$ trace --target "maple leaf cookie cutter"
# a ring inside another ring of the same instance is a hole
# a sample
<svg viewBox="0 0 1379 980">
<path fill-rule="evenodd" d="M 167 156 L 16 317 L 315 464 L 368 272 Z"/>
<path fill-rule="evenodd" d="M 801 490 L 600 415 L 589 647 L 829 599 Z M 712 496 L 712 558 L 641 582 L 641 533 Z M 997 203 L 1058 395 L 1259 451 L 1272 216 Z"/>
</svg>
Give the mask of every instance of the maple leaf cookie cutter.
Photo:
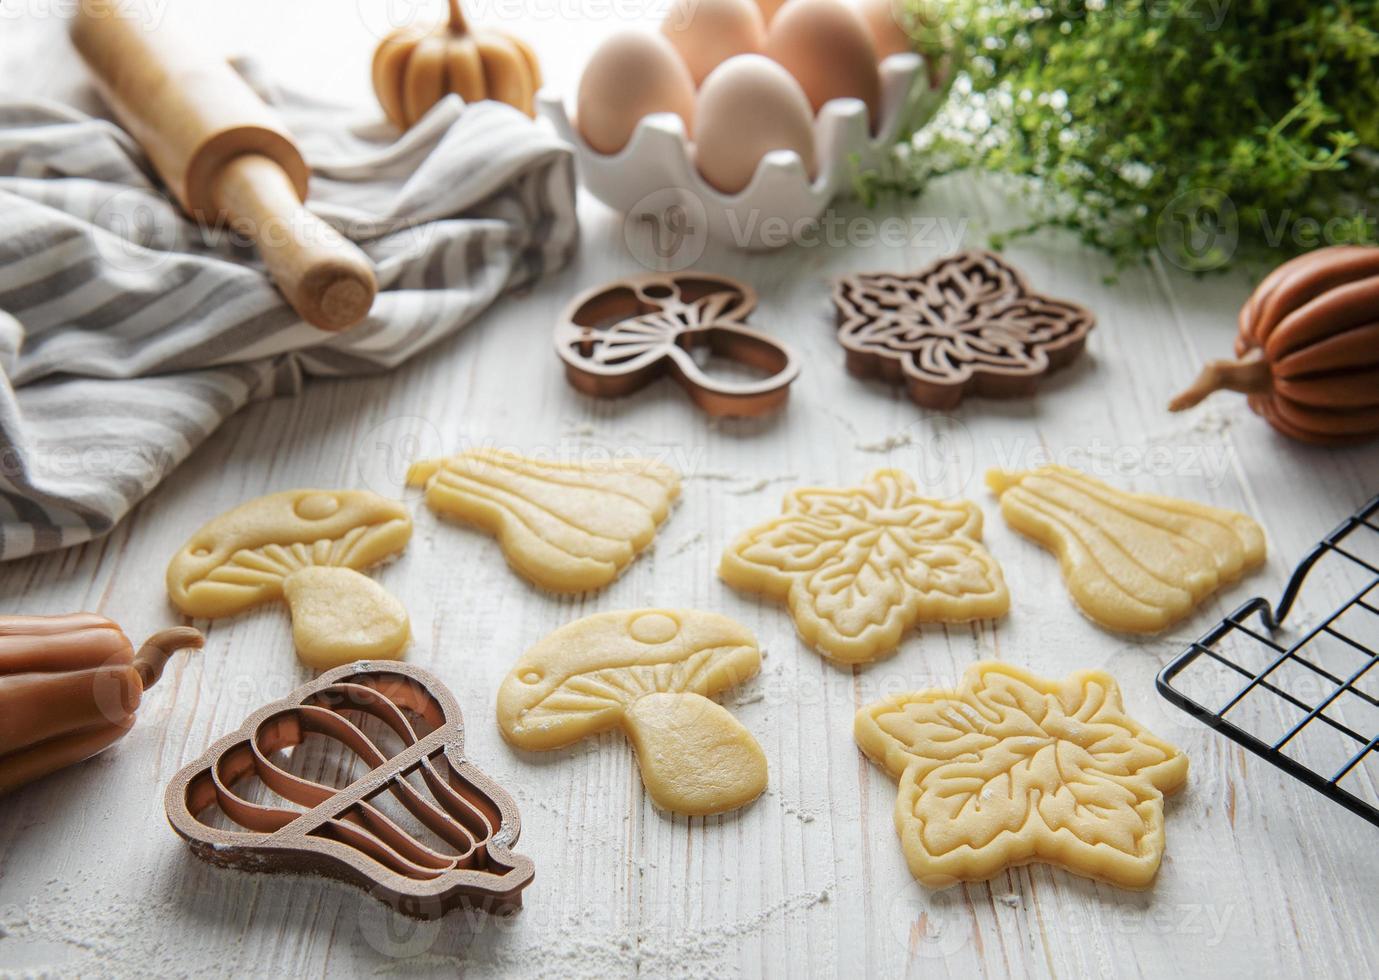
<svg viewBox="0 0 1379 980">
<path fill-rule="evenodd" d="M 786 401 L 790 384 L 800 375 L 800 361 L 791 348 L 744 324 L 758 301 L 752 288 L 728 277 L 697 273 L 674 274 L 654 273 L 619 280 L 578 295 L 566 308 L 555 330 L 555 345 L 571 385 L 587 395 L 605 398 L 626 396 L 668 374 L 687 390 L 695 404 L 713 417 L 758 416 L 777 409 Z M 709 377 L 691 353 L 698 348 L 766 376 L 748 381 L 729 381 Z"/>
<path fill-rule="evenodd" d="M 944 258 L 913 274 L 856 274 L 837 279 L 833 291 L 838 339 L 846 351 L 847 370 L 855 376 L 904 385 L 910 398 L 924 408 L 954 409 L 966 395 L 993 398 L 1019 398 L 1033 395 L 1041 377 L 1070 363 L 1083 349 L 1096 320 L 1091 312 L 1077 304 L 1032 291 L 1024 275 L 992 252 L 969 249 Z"/>
<path fill-rule="evenodd" d="M 253 713 L 238 730 L 216 741 L 202 756 L 179 771 L 166 790 L 165 807 L 171 825 L 197 856 L 215 865 L 254 871 L 312 873 L 354 884 L 403 914 L 428 920 L 460 906 L 504 914 L 521 908 L 521 892 L 535 876 L 532 860 L 511 850 L 520 835 L 520 818 L 513 798 L 463 755 L 463 722 L 455 696 L 433 675 L 408 663 L 363 661 L 337 668 Z M 281 754 L 301 745 L 309 735 L 325 736 L 348 747 L 368 770 L 340 787 L 325 785 L 294 771 Z M 403 809 L 429 833 L 426 843 L 397 822 Z M 377 741 L 387 729 L 402 747 L 391 755 Z M 201 816 L 218 811 L 220 819 L 209 823 Z M 257 778 L 260 792 L 244 786 Z"/>
</svg>

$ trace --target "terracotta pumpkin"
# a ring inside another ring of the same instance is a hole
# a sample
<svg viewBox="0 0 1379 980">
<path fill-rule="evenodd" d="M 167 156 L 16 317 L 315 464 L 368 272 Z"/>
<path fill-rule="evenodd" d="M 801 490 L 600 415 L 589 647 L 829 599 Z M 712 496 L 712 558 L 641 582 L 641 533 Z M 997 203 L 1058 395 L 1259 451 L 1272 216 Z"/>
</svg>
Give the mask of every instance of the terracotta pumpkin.
<svg viewBox="0 0 1379 980">
<path fill-rule="evenodd" d="M 1379 246 L 1333 246 L 1303 255 L 1281 265 L 1261 282 L 1240 313 L 1235 360 L 1208 363 L 1194 384 L 1170 402 L 1170 410 L 1179 411 L 1196 404 L 1216 390 L 1230 390 L 1248 394 L 1250 407 L 1281 433 L 1302 441 L 1331 445 L 1361 442 L 1379 437 Z"/>
<path fill-rule="evenodd" d="M 60 616 L 0 616 L 0 796 L 38 778 L 91 757 L 113 744 L 132 728 L 142 694 L 158 680 L 168 657 L 181 648 L 200 648 L 204 639 L 197 630 L 179 626 L 151 636 L 137 653 L 117 624 L 90 612 Z"/>
<path fill-rule="evenodd" d="M 535 54 L 522 40 L 500 31 L 470 30 L 458 0 L 449 0 L 449 21 L 439 28 L 409 27 L 396 30 L 385 38 L 374 55 L 372 72 L 375 92 L 388 118 L 402 128 L 409 128 L 446 95 L 454 92 L 468 102 L 490 99 L 506 103 L 533 117 L 535 110 L 535 94 L 541 83 L 541 73 Z"/>
</svg>

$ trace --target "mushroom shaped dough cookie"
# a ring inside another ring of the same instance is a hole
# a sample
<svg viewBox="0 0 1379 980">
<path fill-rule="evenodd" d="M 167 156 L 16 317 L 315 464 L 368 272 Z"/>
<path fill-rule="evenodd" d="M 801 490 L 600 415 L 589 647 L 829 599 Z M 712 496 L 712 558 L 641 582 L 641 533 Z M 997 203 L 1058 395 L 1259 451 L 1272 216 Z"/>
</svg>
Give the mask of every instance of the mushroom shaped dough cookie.
<svg viewBox="0 0 1379 980">
<path fill-rule="evenodd" d="M 405 547 L 413 530 L 410 516 L 401 504 L 369 492 L 302 489 L 268 495 L 248 502 L 213 519 L 194 534 L 168 565 L 166 580 L 170 600 L 188 616 L 210 619 L 233 615 L 271 600 L 285 599 L 292 614 L 294 643 L 302 663 L 319 670 L 363 659 L 399 659 L 410 638 L 409 618 L 401 602 L 359 571 L 396 557 Z"/>
<path fill-rule="evenodd" d="M 701 611 L 652 609 L 598 614 L 561 627 L 524 654 L 498 691 L 497 716 L 502 735 L 514 746 L 532 751 L 561 748 L 594 733 L 620 726 L 634 745 L 647 793 L 660 808 L 690 815 L 714 814 L 743 806 L 762 794 L 767 782 L 766 760 L 760 746 L 737 718 L 708 697 L 756 674 L 761 656 L 752 632 L 729 618 Z"/>
</svg>

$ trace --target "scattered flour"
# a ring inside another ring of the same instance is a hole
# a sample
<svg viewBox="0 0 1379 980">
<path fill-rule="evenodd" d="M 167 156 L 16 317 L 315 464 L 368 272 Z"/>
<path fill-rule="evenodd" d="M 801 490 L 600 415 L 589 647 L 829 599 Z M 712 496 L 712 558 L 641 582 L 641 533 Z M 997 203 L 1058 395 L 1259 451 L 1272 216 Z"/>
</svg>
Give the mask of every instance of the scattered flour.
<svg viewBox="0 0 1379 980">
<path fill-rule="evenodd" d="M 738 495 L 746 495 L 759 492 L 777 483 L 790 482 L 798 482 L 798 477 L 794 474 L 759 479 L 745 486 L 728 489 L 727 493 Z"/>
<path fill-rule="evenodd" d="M 23 903 L 0 904 L 0 974 L 22 976 L 135 975 L 146 978 L 260 975 L 403 976 L 532 977 L 559 975 L 570 980 L 598 980 L 637 973 L 658 977 L 734 977 L 741 973 L 736 954 L 743 939 L 763 933 L 830 900 L 832 885 L 789 895 L 741 918 L 716 919 L 717 910 L 698 910 L 642 890 L 635 910 L 622 910 L 615 895 L 578 909 L 554 903 L 535 886 L 522 912 L 503 921 L 480 913 L 453 912 L 438 922 L 416 923 L 392 915 L 350 886 L 302 877 L 269 877 L 201 866 L 180 854 L 139 880 L 114 889 L 91 886 L 79 876 L 49 883 Z"/>
<path fill-rule="evenodd" d="M 741 474 L 719 471 L 701 471 L 689 475 L 686 479 L 716 482 L 734 483 L 740 485 L 729 488 L 724 492 L 735 495 L 747 495 L 760 492 L 775 484 L 799 481 L 797 474 L 788 474 L 759 478 L 754 480 Z"/>
<path fill-rule="evenodd" d="M 853 445 L 855 449 L 861 452 L 872 453 L 885 453 L 912 445 L 914 438 L 911 432 L 906 431 L 890 435 L 878 441 L 868 442 L 858 442 Z"/>
<path fill-rule="evenodd" d="M 667 552 L 667 557 L 675 557 L 683 553 L 704 540 L 706 535 L 701 531 L 696 531 L 682 539 Z"/>
</svg>

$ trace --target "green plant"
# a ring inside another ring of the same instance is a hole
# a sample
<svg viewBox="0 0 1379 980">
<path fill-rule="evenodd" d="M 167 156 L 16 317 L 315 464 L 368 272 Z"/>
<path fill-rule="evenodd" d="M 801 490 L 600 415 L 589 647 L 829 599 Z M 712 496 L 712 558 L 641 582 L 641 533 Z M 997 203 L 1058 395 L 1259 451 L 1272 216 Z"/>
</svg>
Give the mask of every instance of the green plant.
<svg viewBox="0 0 1379 980">
<path fill-rule="evenodd" d="M 896 0 L 918 6 L 920 19 L 933 24 L 938 10 L 966 66 L 941 116 L 911 141 L 900 145 L 891 164 L 861 179 L 863 196 L 919 192 L 933 176 L 972 166 L 1036 181 L 1033 223 L 1003 232 L 997 240 L 1049 227 L 1067 228 L 1126 264 L 1158 247 L 1174 263 L 1195 270 L 1219 268 L 1252 251 L 1272 250 L 1274 257 L 1341 242 L 1375 242 L 1379 193 L 1379 0 Z"/>
</svg>

